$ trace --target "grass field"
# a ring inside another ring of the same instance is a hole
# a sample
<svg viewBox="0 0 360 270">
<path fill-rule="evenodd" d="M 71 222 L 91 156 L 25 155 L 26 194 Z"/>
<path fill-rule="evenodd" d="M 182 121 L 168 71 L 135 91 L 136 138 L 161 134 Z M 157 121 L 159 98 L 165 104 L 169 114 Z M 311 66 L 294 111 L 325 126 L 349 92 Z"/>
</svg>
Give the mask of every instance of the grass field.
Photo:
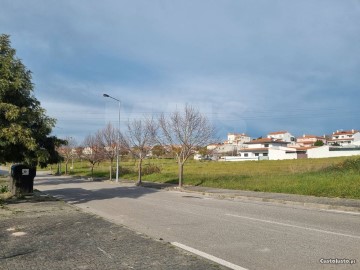
<svg viewBox="0 0 360 270">
<path fill-rule="evenodd" d="M 340 158 L 288 160 L 274 161 L 221 162 L 189 160 L 186 164 L 184 169 L 185 185 L 194 185 L 220 188 L 285 193 L 320 196 L 348 198 L 360 199 L 360 157 L 346 158 L 342 157 Z M 144 175 L 142 180 L 167 183 L 177 183 L 177 163 L 171 159 L 147 159 L 144 163 L 144 168 L 158 167 L 162 172 Z M 121 160 L 121 178 L 133 180 L 137 179 L 136 166 L 136 162 L 132 160 Z M 87 162 L 74 162 L 74 169 L 71 174 L 90 176 L 90 172 Z M 109 173 L 109 163 L 104 162 L 94 168 L 94 177 L 108 177 Z M 64 163 L 62 170 L 64 173 Z"/>
</svg>

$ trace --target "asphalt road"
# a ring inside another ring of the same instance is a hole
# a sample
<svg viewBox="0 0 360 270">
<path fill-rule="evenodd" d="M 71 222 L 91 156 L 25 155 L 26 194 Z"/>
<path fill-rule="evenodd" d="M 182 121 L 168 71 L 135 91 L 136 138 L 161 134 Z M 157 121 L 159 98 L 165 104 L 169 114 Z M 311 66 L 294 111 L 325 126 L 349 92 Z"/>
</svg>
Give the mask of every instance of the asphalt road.
<svg viewBox="0 0 360 270">
<path fill-rule="evenodd" d="M 216 257 L 245 269 L 288 270 L 293 269 L 360 269 L 360 213 L 353 213 L 308 209 L 300 207 L 261 202 L 257 202 L 234 200 L 221 200 L 191 193 L 158 190 L 134 186 L 130 184 L 118 184 L 42 176 L 37 178 L 35 188 L 62 199 L 81 208 L 115 222 L 126 226 L 157 239 L 161 238 L 165 241 L 178 243 Z M 355 265 L 345 264 L 320 264 L 321 259 L 343 259 L 356 260 Z"/>
</svg>

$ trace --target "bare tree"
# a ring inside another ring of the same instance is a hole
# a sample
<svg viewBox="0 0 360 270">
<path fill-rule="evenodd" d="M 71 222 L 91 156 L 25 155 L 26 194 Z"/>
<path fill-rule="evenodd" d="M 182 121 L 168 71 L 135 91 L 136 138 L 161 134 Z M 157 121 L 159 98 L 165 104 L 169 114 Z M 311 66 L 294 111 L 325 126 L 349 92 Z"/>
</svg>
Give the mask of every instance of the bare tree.
<svg viewBox="0 0 360 270">
<path fill-rule="evenodd" d="M 151 150 L 152 146 L 154 145 L 157 128 L 157 123 L 151 118 L 145 118 L 141 120 L 134 120 L 128 122 L 126 132 L 121 134 L 121 145 L 133 155 L 138 161 L 138 180 L 137 185 L 142 185 L 142 163 Z"/>
<path fill-rule="evenodd" d="M 190 156 L 194 154 L 195 150 L 199 147 L 207 145 L 213 137 L 215 131 L 208 119 L 192 106 L 186 105 L 183 112 L 177 110 L 175 111 L 167 117 L 163 114 L 159 117 L 159 122 L 161 133 L 160 141 L 165 145 L 166 144 L 171 145 L 174 154 L 175 154 L 178 165 L 179 188 L 183 186 L 183 181 L 184 165 Z"/>
<path fill-rule="evenodd" d="M 77 144 L 75 139 L 72 137 L 66 137 L 65 140 L 67 143 L 66 145 L 62 145 L 58 150 L 59 154 L 63 157 L 65 164 L 65 174 L 68 174 L 68 164 L 70 161 L 71 160 L 76 157 L 76 151 L 75 149 Z"/>
<path fill-rule="evenodd" d="M 112 123 L 108 123 L 106 127 L 100 131 L 101 133 L 101 143 L 105 150 L 104 153 L 106 159 L 110 160 L 110 182 L 112 179 L 112 171 L 113 167 L 112 166 L 115 159 L 117 155 L 117 148 L 118 140 L 117 133 L 118 131 L 110 124 Z"/>
<path fill-rule="evenodd" d="M 96 163 L 100 163 L 104 158 L 104 149 L 102 145 L 101 144 L 100 136 L 101 136 L 100 132 L 98 132 L 94 135 L 89 135 L 84 139 L 83 146 L 84 148 L 82 154 L 83 159 L 87 160 L 90 164 L 91 168 L 91 177 L 93 177 L 93 170 Z"/>
</svg>

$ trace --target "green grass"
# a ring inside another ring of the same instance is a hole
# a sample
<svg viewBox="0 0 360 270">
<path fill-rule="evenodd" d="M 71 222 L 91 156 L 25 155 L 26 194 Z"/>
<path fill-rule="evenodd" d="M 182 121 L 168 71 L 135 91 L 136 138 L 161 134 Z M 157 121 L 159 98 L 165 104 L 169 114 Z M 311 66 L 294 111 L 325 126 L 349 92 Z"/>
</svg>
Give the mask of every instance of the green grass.
<svg viewBox="0 0 360 270">
<path fill-rule="evenodd" d="M 185 185 L 193 185 L 220 188 L 283 193 L 360 199 L 360 157 L 347 158 L 342 157 L 340 158 L 288 160 L 272 161 L 223 162 L 201 161 L 189 160 L 186 164 L 184 170 Z M 144 161 L 144 166 L 156 165 L 161 169 L 161 173 L 155 173 L 143 176 L 143 180 L 166 183 L 177 183 L 177 163 L 172 159 L 148 159 Z M 121 160 L 121 177 L 127 179 L 136 180 L 137 176 L 136 167 L 136 162 L 132 160 Z M 90 176 L 90 172 L 88 164 L 84 161 L 82 162 L 75 162 L 72 174 L 86 176 Z M 94 168 L 94 177 L 109 177 L 109 162 L 104 162 Z"/>
</svg>

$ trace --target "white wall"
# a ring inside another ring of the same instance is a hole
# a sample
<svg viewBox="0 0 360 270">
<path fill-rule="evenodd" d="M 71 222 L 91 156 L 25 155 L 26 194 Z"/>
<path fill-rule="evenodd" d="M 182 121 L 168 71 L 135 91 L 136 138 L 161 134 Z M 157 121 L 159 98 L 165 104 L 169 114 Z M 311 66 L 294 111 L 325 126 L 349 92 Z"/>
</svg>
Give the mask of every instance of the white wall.
<svg viewBox="0 0 360 270">
<path fill-rule="evenodd" d="M 283 147 L 275 149 L 276 148 L 270 148 L 269 151 L 269 160 L 278 160 L 293 159 L 297 159 L 297 153 L 295 152 L 290 153 L 286 153 L 286 151 L 295 151 L 292 149 L 290 149 Z"/>
<path fill-rule="evenodd" d="M 232 156 L 224 156 L 220 158 L 219 161 L 257 161 L 258 159 L 258 157 L 248 157 Z"/>
<path fill-rule="evenodd" d="M 323 146 L 316 148 L 309 149 L 307 150 L 308 158 L 325 158 L 332 157 L 349 156 L 360 155 L 360 150 L 354 150 L 348 151 L 344 150 L 340 151 L 329 151 L 330 146 L 326 145 L 324 146 Z"/>
<path fill-rule="evenodd" d="M 354 140 L 353 143 L 353 144 L 358 145 L 360 145 L 360 132 L 356 133 L 353 135 Z"/>
</svg>

